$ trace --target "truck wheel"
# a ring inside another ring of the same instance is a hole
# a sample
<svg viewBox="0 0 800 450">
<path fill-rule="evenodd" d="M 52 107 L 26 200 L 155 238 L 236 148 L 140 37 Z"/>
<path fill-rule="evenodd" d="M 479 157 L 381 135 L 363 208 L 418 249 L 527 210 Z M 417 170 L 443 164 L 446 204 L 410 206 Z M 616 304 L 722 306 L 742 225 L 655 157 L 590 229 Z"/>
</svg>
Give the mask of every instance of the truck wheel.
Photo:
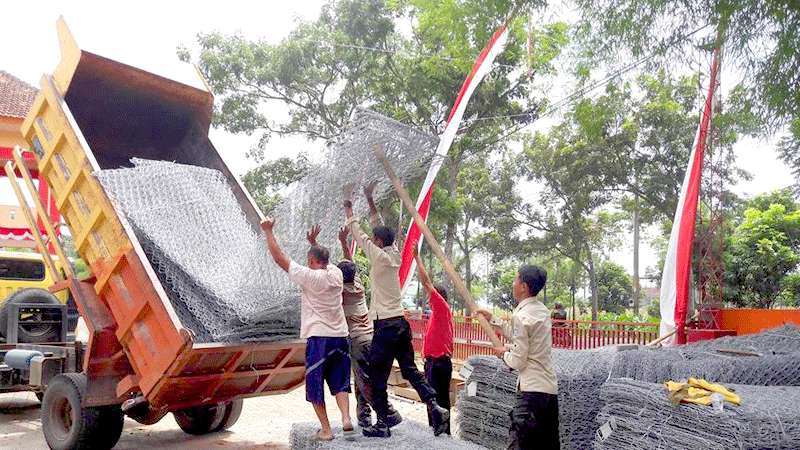
<svg viewBox="0 0 800 450">
<path fill-rule="evenodd" d="M 184 409 L 172 412 L 176 421 L 180 428 L 186 433 L 194 435 L 202 435 L 217 431 L 223 423 L 223 419 L 227 409 L 224 403 L 218 403 L 214 405 L 198 406 Z"/>
<path fill-rule="evenodd" d="M 49 384 L 44 395 L 42 405 L 42 427 L 46 442 L 52 450 L 93 449 L 110 449 L 117 443 L 121 435 L 124 419 L 121 409 L 118 405 L 95 407 L 80 407 L 85 394 L 87 381 L 85 375 L 77 373 L 69 373 L 56 376 Z"/>
<path fill-rule="evenodd" d="M 60 304 L 57 298 L 52 294 L 44 289 L 34 288 L 20 290 L 9 296 L 0 308 L 0 334 L 5 334 L 7 330 L 9 309 L 6 305 L 15 304 Z M 18 333 L 18 343 L 34 343 L 55 342 L 60 340 L 60 335 L 61 327 L 57 324 L 37 324 L 33 323 L 20 326 Z"/>
<path fill-rule="evenodd" d="M 241 414 L 243 405 L 243 399 L 238 399 L 225 403 L 225 411 L 221 423 L 212 431 L 217 432 L 226 430 L 234 425 L 238 420 Z"/>
</svg>

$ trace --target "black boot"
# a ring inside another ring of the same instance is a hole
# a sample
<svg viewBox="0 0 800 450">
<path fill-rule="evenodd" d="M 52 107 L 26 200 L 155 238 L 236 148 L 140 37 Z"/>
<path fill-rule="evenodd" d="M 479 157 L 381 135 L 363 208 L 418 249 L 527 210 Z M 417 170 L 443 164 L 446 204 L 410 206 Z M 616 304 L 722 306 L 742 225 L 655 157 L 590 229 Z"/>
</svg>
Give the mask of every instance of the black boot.
<svg viewBox="0 0 800 450">
<path fill-rule="evenodd" d="M 431 418 L 434 435 L 438 436 L 448 430 L 450 414 L 448 410 L 439 406 L 434 398 L 428 401 L 428 411 Z"/>
<path fill-rule="evenodd" d="M 386 423 L 386 419 L 379 417 L 374 425 L 367 427 L 362 428 L 362 434 L 367 437 L 376 437 L 387 438 L 391 436 L 391 433 L 389 427 Z"/>
<path fill-rule="evenodd" d="M 372 412 L 370 406 L 365 402 L 357 404 L 357 419 L 359 427 L 363 429 L 372 425 Z"/>
<path fill-rule="evenodd" d="M 372 424 L 371 416 L 371 412 L 367 409 L 366 411 L 359 411 L 357 415 L 357 419 L 359 427 L 363 429 L 371 426 Z"/>
<path fill-rule="evenodd" d="M 400 424 L 403 420 L 403 419 L 399 412 L 390 407 L 390 411 L 386 419 L 386 423 L 389 428 L 392 428 Z"/>
</svg>

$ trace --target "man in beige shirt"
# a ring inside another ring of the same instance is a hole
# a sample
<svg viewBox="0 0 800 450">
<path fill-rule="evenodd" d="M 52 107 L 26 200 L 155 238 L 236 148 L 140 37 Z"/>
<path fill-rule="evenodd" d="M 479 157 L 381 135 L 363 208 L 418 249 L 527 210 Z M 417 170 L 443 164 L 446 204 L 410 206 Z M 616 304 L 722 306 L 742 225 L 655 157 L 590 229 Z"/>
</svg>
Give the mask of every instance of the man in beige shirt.
<svg viewBox="0 0 800 450">
<path fill-rule="evenodd" d="M 507 351 L 505 347 L 495 347 L 495 352 L 509 367 L 518 371 L 517 397 L 515 405 L 511 413 L 510 441 L 508 449 L 512 450 L 537 448 L 548 449 L 559 449 L 558 412 L 558 387 L 551 356 L 552 344 L 552 326 L 548 308 L 536 298 L 546 283 L 546 272 L 537 266 L 523 265 L 519 270 L 512 287 L 514 297 L 518 304 L 513 313 L 511 332 L 507 338 L 512 341 L 513 347 Z M 485 310 L 477 311 L 491 321 L 491 313 Z"/>
<path fill-rule="evenodd" d="M 373 325 L 369 317 L 365 291 L 358 274 L 358 268 L 352 260 L 347 239 L 348 231 L 343 227 L 338 234 L 343 254 L 343 260 L 337 264 L 343 275 L 342 306 L 349 331 L 351 364 L 354 377 L 354 390 L 358 423 L 362 429 L 372 425 L 371 415 L 372 391 L 369 375 L 369 357 L 373 333 Z M 402 422 L 402 417 L 389 402 L 388 426 L 392 427 Z M 316 238 L 320 228 L 315 227 L 307 237 L 312 245 L 317 245 Z"/>
<path fill-rule="evenodd" d="M 410 326 L 404 316 L 399 279 L 399 271 L 401 260 L 400 252 L 394 244 L 395 234 L 393 230 L 385 226 L 377 226 L 373 228 L 372 238 L 362 231 L 353 213 L 351 200 L 347 199 L 344 203 L 347 220 L 346 226 L 350 231 L 358 245 L 362 248 L 370 263 L 371 302 L 369 310 L 369 318 L 373 320 L 374 332 L 369 358 L 370 364 L 373 404 L 378 419 L 373 426 L 362 429 L 363 435 L 373 437 L 390 437 L 387 383 L 391 370 L 393 360 L 397 359 L 403 377 L 410 382 L 421 398 L 427 404 L 435 436 L 446 431 L 450 413 L 436 403 L 436 393 L 416 367 Z"/>
</svg>

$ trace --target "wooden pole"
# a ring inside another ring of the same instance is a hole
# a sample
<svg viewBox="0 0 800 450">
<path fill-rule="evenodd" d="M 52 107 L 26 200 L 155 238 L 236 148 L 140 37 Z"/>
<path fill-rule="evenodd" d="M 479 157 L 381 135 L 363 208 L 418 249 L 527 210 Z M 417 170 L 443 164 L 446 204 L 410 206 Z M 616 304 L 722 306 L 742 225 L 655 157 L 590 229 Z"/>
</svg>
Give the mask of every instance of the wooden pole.
<svg viewBox="0 0 800 450">
<path fill-rule="evenodd" d="M 680 328 L 676 326 L 676 329 L 667 334 L 652 341 L 645 346 L 653 346 L 657 345 L 676 334 Z M 686 323 L 689 323 L 697 318 L 699 313 L 695 313 Z"/>
<path fill-rule="evenodd" d="M 47 243 L 41 233 L 36 223 L 36 219 L 28 206 L 27 201 L 20 186 L 19 186 L 12 161 L 7 161 L 4 168 L 7 177 L 20 204 L 20 209 L 23 213 L 29 225 L 31 233 L 47 268 L 52 274 L 54 281 L 57 282 L 64 280 L 51 257 L 48 250 Z M 35 191 L 32 195 L 36 195 Z"/>
<path fill-rule="evenodd" d="M 60 265 L 68 278 L 73 278 L 74 274 L 66 253 L 57 238 L 56 231 L 50 219 L 47 209 L 37 194 L 37 189 L 34 184 L 24 161 L 21 148 L 17 145 L 13 151 L 13 157 L 17 167 L 33 199 L 37 214 L 43 223 L 46 232 L 49 238 L 48 244 L 52 244 L 59 259 Z"/>
<path fill-rule="evenodd" d="M 384 151 L 380 146 L 376 146 L 373 151 L 378 159 L 382 164 L 401 201 L 420 229 L 429 246 L 434 254 L 439 260 L 453 283 L 456 289 L 465 301 L 474 315 L 479 308 L 477 304 L 461 278 L 450 261 L 444 253 L 441 247 L 426 224 L 417 211 L 408 193 L 397 176 L 386 158 Z M 494 347 L 503 347 L 503 344 L 497 336 L 492 326 L 483 315 L 477 314 L 477 318 L 480 325 L 488 335 Z"/>
</svg>

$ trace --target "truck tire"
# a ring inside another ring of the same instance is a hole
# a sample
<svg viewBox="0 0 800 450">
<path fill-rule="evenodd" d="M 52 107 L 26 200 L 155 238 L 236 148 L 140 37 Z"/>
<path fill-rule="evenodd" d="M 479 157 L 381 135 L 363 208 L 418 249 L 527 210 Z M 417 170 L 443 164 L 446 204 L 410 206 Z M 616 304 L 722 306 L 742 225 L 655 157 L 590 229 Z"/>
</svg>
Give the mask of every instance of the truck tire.
<svg viewBox="0 0 800 450">
<path fill-rule="evenodd" d="M 5 335 L 7 330 L 9 309 L 7 305 L 14 304 L 60 304 L 57 298 L 52 294 L 46 290 L 37 288 L 30 288 L 17 291 L 7 298 L 0 308 L 0 334 Z M 35 325 L 29 325 L 21 326 L 18 331 L 18 343 L 34 343 L 57 342 L 60 338 L 61 327 L 57 324 L 51 324 Z"/>
<path fill-rule="evenodd" d="M 195 435 L 203 435 L 217 431 L 223 424 L 223 420 L 227 409 L 225 403 L 218 403 L 214 405 L 197 406 L 172 412 L 178 425 L 185 433 Z"/>
<path fill-rule="evenodd" d="M 95 407 L 80 407 L 85 394 L 87 381 L 84 374 L 74 373 L 57 375 L 49 384 L 44 395 L 42 405 L 42 428 L 46 442 L 52 450 L 90 449 L 103 450 L 112 448 L 118 441 L 121 435 L 124 419 L 121 409 L 118 405 Z"/>
<path fill-rule="evenodd" d="M 225 411 L 221 423 L 212 431 L 215 432 L 225 431 L 237 422 L 241 414 L 243 406 L 243 399 L 237 399 L 225 403 Z"/>
</svg>

